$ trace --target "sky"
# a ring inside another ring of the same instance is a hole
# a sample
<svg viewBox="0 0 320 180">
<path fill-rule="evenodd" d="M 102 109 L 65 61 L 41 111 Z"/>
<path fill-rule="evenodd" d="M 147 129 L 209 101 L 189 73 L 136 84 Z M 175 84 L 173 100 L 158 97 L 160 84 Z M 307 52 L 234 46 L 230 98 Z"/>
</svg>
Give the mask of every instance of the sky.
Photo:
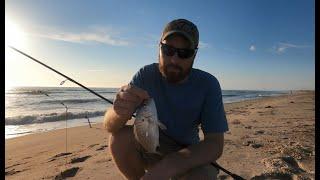
<svg viewBox="0 0 320 180">
<path fill-rule="evenodd" d="M 240 0 L 176 1 L 169 0 L 155 1 L 143 0 L 139 1 L 97 0 L 88 1 L 84 0 L 57 0 L 53 1 L 33 0 L 5 0 L 5 7 L 6 27 L 5 74 L 6 89 L 15 86 L 60 86 L 60 82 L 65 79 L 7 47 L 11 45 L 56 69 L 85 85 L 89 87 L 119 87 L 128 83 L 133 76 L 141 67 L 158 61 L 158 45 L 161 33 L 165 25 L 172 20 L 179 18 L 188 19 L 198 26 L 200 36 L 200 46 L 193 67 L 210 73 L 218 79 L 223 90 L 288 90 L 315 89 L 315 11 L 314 0 Z M 67 81 L 63 86 L 78 86 Z"/>
</svg>

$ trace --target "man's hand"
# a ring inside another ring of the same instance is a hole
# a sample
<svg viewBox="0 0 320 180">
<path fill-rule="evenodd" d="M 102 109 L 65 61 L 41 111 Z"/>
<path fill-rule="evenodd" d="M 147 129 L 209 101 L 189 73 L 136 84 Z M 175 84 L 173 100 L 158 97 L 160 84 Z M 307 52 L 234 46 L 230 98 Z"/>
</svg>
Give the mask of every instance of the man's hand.
<svg viewBox="0 0 320 180">
<path fill-rule="evenodd" d="M 106 128 L 108 132 L 113 133 L 117 132 L 120 129 L 124 126 L 129 119 L 131 119 L 132 115 L 138 106 L 145 100 L 149 98 L 150 98 L 148 94 L 145 90 L 139 88 L 132 85 L 126 85 L 121 87 L 119 91 L 116 95 L 115 99 L 111 108 L 107 110 L 104 119 L 104 128 Z"/>
<path fill-rule="evenodd" d="M 135 111 L 138 106 L 145 100 L 149 98 L 148 92 L 140 88 L 136 87 L 132 85 L 125 85 L 120 88 L 120 90 L 116 95 L 116 97 L 113 103 L 113 108 L 114 112 L 118 115 L 119 118 L 124 119 L 130 119 L 132 115 Z"/>
</svg>

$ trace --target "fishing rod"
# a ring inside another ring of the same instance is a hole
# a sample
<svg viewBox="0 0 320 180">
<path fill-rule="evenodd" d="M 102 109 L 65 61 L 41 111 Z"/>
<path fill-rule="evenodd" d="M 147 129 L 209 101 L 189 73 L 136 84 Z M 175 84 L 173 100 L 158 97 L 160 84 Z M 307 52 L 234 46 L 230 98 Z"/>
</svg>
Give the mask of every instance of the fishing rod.
<svg viewBox="0 0 320 180">
<path fill-rule="evenodd" d="M 25 53 L 19 50 L 12 46 L 9 46 L 9 47 L 23 55 L 38 63 L 47 68 L 51 70 L 64 77 L 68 80 L 76 84 L 90 92 L 95 95 L 99 97 L 104 100 L 113 105 L 113 102 L 110 100 L 104 97 L 87 87 L 83 85 L 69 77 L 60 72 L 49 66 L 36 59 Z M 64 84 L 66 80 L 65 80 L 61 82 L 60 85 Z M 135 117 L 134 113 L 132 116 L 133 117 Z"/>
<path fill-rule="evenodd" d="M 64 77 L 68 80 L 74 83 L 87 90 L 93 94 L 101 98 L 111 104 L 113 104 L 113 102 L 109 100 L 97 93 L 83 85 L 74 80 L 58 71 L 47 65 L 38 60 L 23 52 L 11 46 L 9 46 L 9 47 L 23 55 L 40 64 L 51 70 Z M 232 177 L 237 180 L 241 180 L 245 179 L 241 177 L 228 171 L 219 165 L 215 163 L 212 163 L 210 164 L 219 169 L 220 169 L 231 176 Z M 65 80 L 60 83 L 61 85 L 67 80 Z M 135 115 L 131 115 L 134 117 L 135 117 Z"/>
<path fill-rule="evenodd" d="M 217 168 L 222 170 L 223 171 L 227 174 L 231 176 L 233 179 L 238 180 L 246 180 L 240 176 L 230 172 L 230 171 L 227 170 L 222 167 L 218 164 L 213 162 L 211 162 L 211 165 Z"/>
</svg>

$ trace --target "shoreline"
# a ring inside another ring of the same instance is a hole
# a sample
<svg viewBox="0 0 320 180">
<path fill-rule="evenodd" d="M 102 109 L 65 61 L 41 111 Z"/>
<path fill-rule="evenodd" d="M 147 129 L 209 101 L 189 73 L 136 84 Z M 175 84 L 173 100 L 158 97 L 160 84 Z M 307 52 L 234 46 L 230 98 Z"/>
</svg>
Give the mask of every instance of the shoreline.
<svg viewBox="0 0 320 180">
<path fill-rule="evenodd" d="M 225 133 L 225 143 L 223 155 L 217 162 L 226 169 L 247 179 L 254 178 L 286 178 L 297 178 L 302 177 L 314 179 L 315 161 L 314 124 L 315 120 L 314 109 L 314 91 L 299 91 L 292 94 L 260 98 L 225 104 L 225 109 L 229 127 L 229 131 Z M 68 176 L 72 179 L 123 179 L 117 169 L 109 152 L 107 144 L 109 134 L 102 127 L 102 123 L 96 123 L 90 129 L 87 125 L 63 129 L 22 136 L 5 140 L 5 179 L 51 179 Z M 218 179 L 230 179 L 229 176 L 220 171 Z"/>
<path fill-rule="evenodd" d="M 34 126 L 43 126 L 52 124 L 53 128 L 48 130 L 43 130 L 42 128 L 38 129 L 30 130 L 22 132 L 7 134 L 5 131 L 5 140 L 24 136 L 28 135 L 37 134 L 41 133 L 48 132 L 61 129 L 65 129 L 65 127 L 62 127 L 62 125 L 57 125 L 67 122 L 64 120 L 59 120 L 61 121 L 56 121 L 40 123 L 27 124 L 9 125 L 5 125 L 5 127 L 9 126 L 14 127 Z M 264 96 L 240 100 L 233 102 L 225 102 L 224 105 L 227 106 L 234 103 L 240 103 L 248 101 L 256 100 L 264 98 L 274 97 L 285 96 L 290 94 L 276 94 L 278 95 Z M 71 126 L 74 127 L 87 126 L 85 125 L 79 125 L 84 122 L 81 121 L 87 121 L 83 118 L 79 119 L 69 119 L 68 122 L 72 122 L 75 123 Z M 104 117 L 105 116 L 97 116 L 95 117 L 89 118 L 94 120 L 94 123 L 102 123 L 102 120 L 101 122 L 97 122 L 97 119 L 100 119 Z M 300 90 L 296 92 L 300 92 L 302 90 Z M 53 127 L 55 126 L 59 126 L 61 127 Z M 7 137 L 7 136 L 11 136 L 12 137 Z M 75 122 L 78 121 L 80 122 Z"/>
<path fill-rule="evenodd" d="M 62 129 L 65 129 L 66 125 L 65 126 L 66 121 L 64 120 L 62 121 L 58 121 L 42 123 L 35 124 L 15 125 L 6 125 L 9 127 L 16 127 L 25 128 L 29 126 L 37 126 L 37 128 L 34 127 L 34 129 L 29 129 L 30 131 L 21 132 L 12 134 L 7 134 L 7 131 L 5 135 L 6 136 L 15 136 L 13 137 L 6 137 L 5 140 L 7 140 L 24 136 L 36 134 L 49 132 Z M 68 120 L 67 126 L 68 130 L 69 128 L 85 126 L 89 126 L 89 124 L 87 121 L 87 119 L 72 119 Z M 99 123 L 101 123 L 99 119 L 103 118 L 105 116 L 96 116 L 98 117 L 90 118 L 90 121 L 91 125 Z M 86 123 L 86 125 L 82 125 L 82 124 Z M 46 127 L 46 126 L 50 126 L 51 127 Z"/>
</svg>

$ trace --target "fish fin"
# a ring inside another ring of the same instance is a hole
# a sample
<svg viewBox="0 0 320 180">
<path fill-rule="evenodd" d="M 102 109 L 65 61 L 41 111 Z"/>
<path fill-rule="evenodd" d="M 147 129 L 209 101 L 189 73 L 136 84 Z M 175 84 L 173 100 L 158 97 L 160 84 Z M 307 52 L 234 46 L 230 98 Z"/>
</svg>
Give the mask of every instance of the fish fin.
<svg viewBox="0 0 320 180">
<path fill-rule="evenodd" d="M 157 124 L 160 128 L 160 129 L 164 130 L 167 129 L 165 125 L 159 121 L 158 120 Z"/>
<path fill-rule="evenodd" d="M 148 137 L 148 131 L 146 131 L 146 137 Z"/>
</svg>

